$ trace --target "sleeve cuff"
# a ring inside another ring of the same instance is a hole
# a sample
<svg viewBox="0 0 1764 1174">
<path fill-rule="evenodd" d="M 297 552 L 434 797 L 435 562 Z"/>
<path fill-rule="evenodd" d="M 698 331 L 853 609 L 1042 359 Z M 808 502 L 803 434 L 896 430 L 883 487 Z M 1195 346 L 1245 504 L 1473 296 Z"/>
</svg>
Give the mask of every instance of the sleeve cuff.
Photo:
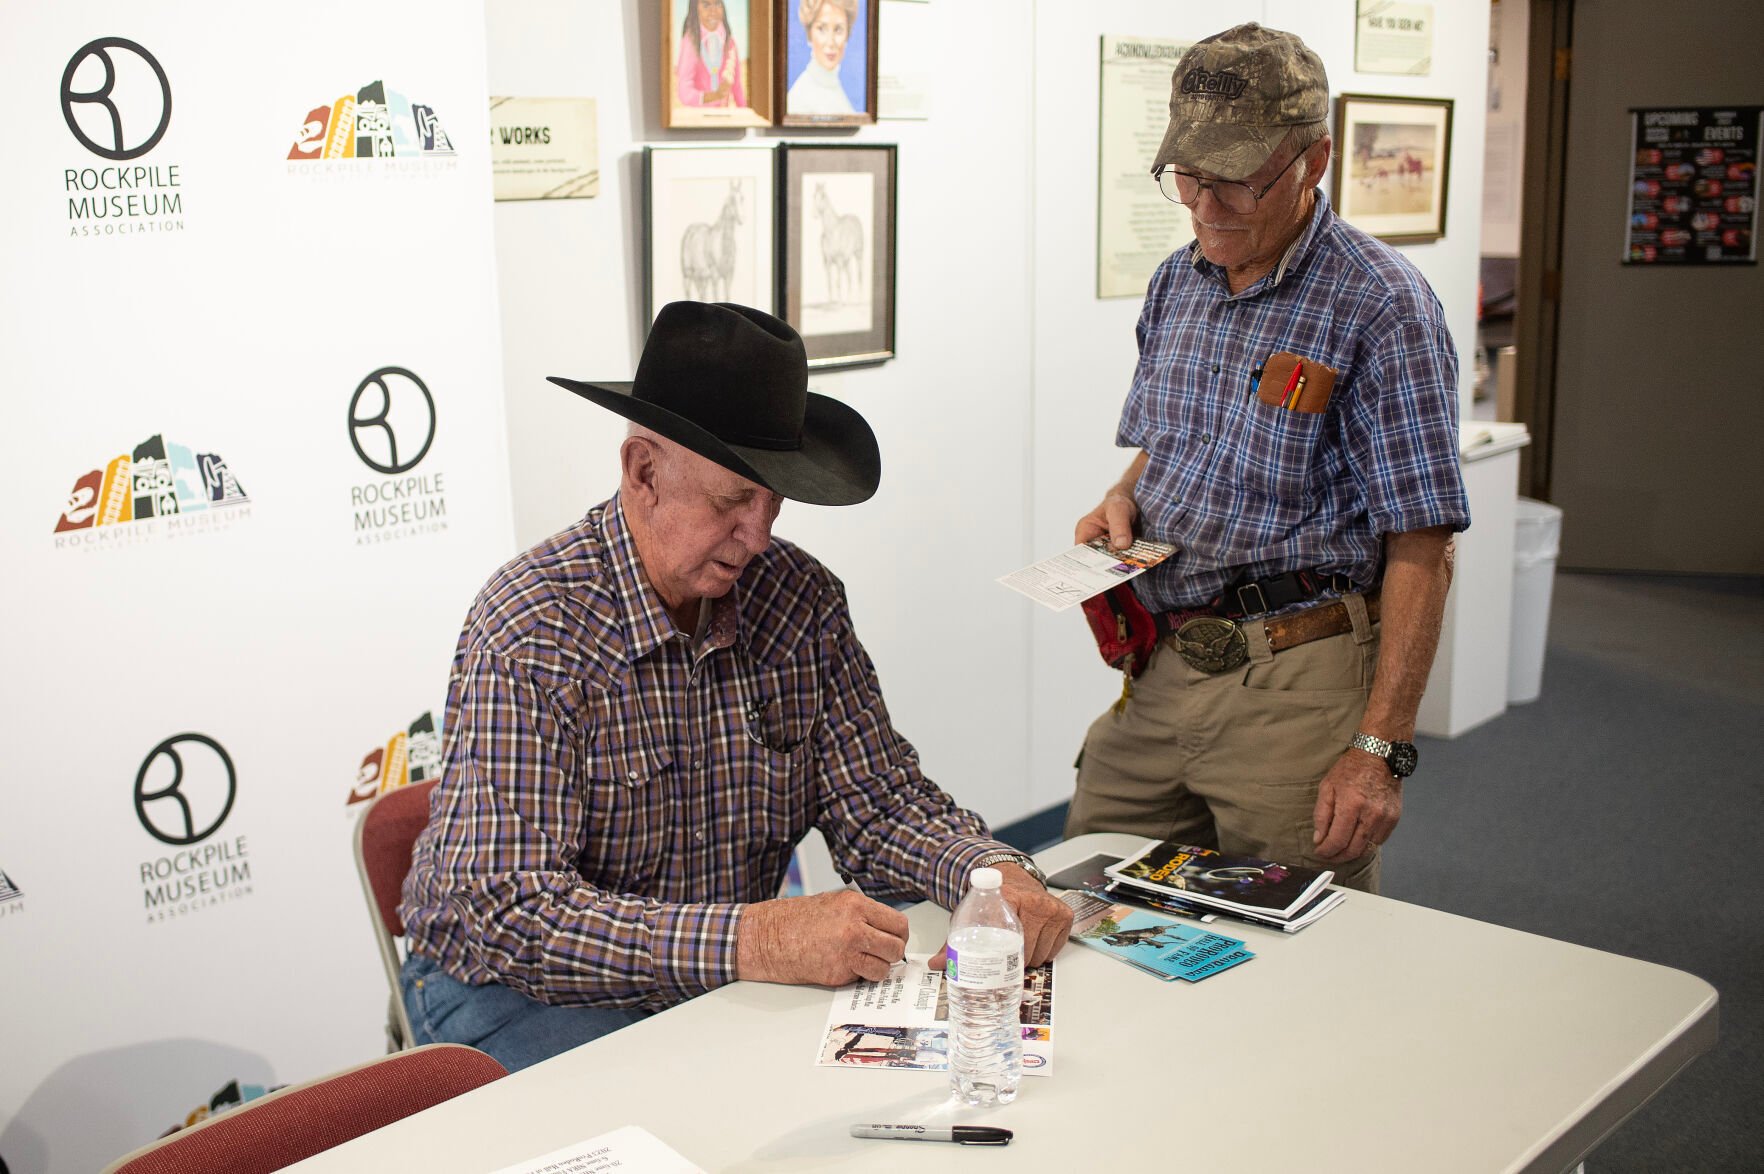
<svg viewBox="0 0 1764 1174">
<path fill-rule="evenodd" d="M 656 986 L 675 1001 L 696 996 L 735 981 L 737 961 L 737 930 L 746 905 L 742 903 L 662 905 L 652 923 L 651 955 Z"/>
</svg>

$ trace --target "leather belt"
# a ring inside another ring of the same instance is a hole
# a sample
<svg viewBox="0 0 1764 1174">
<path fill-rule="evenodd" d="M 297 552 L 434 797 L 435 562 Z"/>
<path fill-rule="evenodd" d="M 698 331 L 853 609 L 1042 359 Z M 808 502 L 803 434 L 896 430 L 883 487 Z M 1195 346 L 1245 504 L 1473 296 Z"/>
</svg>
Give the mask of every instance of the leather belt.
<svg viewBox="0 0 1764 1174">
<path fill-rule="evenodd" d="M 1187 664 L 1203 672 L 1218 673 L 1237 668 L 1247 661 L 1247 641 L 1243 630 L 1256 626 L 1261 627 L 1271 651 L 1276 653 L 1318 640 L 1352 631 L 1353 622 L 1346 603 L 1339 600 L 1258 620 L 1236 621 L 1215 614 L 1188 614 L 1168 637 L 1169 643 Z M 1377 622 L 1381 610 L 1377 594 L 1365 596 L 1368 622 Z"/>
</svg>

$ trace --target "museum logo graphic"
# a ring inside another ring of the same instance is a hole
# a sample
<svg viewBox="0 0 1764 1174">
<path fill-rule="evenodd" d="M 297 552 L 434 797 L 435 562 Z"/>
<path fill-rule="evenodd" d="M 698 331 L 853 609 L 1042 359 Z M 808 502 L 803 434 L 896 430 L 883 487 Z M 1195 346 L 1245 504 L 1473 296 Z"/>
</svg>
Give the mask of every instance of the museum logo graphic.
<svg viewBox="0 0 1764 1174">
<path fill-rule="evenodd" d="M 89 470 L 76 480 L 54 529 L 54 547 L 90 549 L 226 529 L 250 514 L 250 499 L 220 454 L 199 453 L 184 445 L 165 443 L 162 434 L 154 434 L 129 452 L 116 455 L 101 467 Z"/>
<path fill-rule="evenodd" d="M 416 174 L 457 168 L 454 148 L 433 106 L 413 101 L 377 80 L 309 111 L 296 132 L 287 156 L 290 174 Z"/>
<path fill-rule="evenodd" d="M 61 113 L 73 140 L 101 162 L 82 157 L 66 161 L 60 170 L 61 194 L 65 199 L 69 237 L 99 238 L 183 230 L 184 195 L 178 162 L 161 158 L 148 160 L 170 128 L 173 110 L 172 86 L 163 65 L 147 47 L 123 37 L 106 36 L 92 40 L 75 51 L 66 63 L 58 89 Z"/>
<path fill-rule="evenodd" d="M 162 922 L 207 910 L 252 894 L 252 881 L 246 838 L 242 833 L 215 838 L 232 811 L 237 795 L 238 778 L 232 758 L 220 743 L 205 734 L 189 732 L 163 739 L 143 760 L 137 772 L 133 792 L 134 811 L 142 827 L 151 837 L 175 850 L 139 864 L 139 877 L 148 923 Z"/>
<path fill-rule="evenodd" d="M 347 799 L 348 806 L 374 799 L 379 795 L 407 785 L 439 778 L 442 760 L 442 742 L 430 711 L 426 711 L 405 729 L 394 732 L 384 746 L 375 746 L 363 759 L 358 769 L 356 782 Z"/>
<path fill-rule="evenodd" d="M 24 908 L 24 893 L 4 871 L 0 871 L 0 919 L 23 912 Z"/>
<path fill-rule="evenodd" d="M 376 544 L 440 532 L 448 529 L 444 473 L 433 466 L 419 469 L 434 443 L 437 427 L 436 404 L 428 387 L 416 373 L 404 367 L 389 366 L 376 369 L 358 383 L 348 403 L 347 437 L 359 461 L 381 476 L 350 487 L 351 511 L 356 545 Z"/>
</svg>

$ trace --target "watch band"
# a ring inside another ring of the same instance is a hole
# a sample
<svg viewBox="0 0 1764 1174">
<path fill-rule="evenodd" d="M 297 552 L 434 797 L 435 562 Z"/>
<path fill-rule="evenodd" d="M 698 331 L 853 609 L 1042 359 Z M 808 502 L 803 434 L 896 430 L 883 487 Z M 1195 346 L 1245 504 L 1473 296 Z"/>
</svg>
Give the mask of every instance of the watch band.
<svg viewBox="0 0 1764 1174">
<path fill-rule="evenodd" d="M 1383 759 L 1387 760 L 1394 746 L 1391 742 L 1363 732 L 1357 732 L 1350 743 L 1350 747 L 1365 751 Z"/>
<path fill-rule="evenodd" d="M 1014 851 L 995 850 L 984 855 L 975 863 L 974 867 L 989 867 L 998 863 L 1013 863 L 1020 867 L 1045 888 L 1046 884 L 1046 876 L 1028 855 Z"/>
</svg>

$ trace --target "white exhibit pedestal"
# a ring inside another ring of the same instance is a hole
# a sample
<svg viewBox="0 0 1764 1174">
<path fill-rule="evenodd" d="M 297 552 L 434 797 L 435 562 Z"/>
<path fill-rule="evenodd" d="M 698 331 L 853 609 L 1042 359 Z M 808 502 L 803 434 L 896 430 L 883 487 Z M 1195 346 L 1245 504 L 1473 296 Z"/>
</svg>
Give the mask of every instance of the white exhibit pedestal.
<svg viewBox="0 0 1764 1174">
<path fill-rule="evenodd" d="M 1457 537 L 1455 568 L 1438 649 L 1417 715 L 1417 733 L 1453 738 L 1503 713 L 1507 705 L 1509 652 L 1519 451 L 1530 439 L 1521 429 L 1493 440 L 1483 439 L 1463 452 L 1463 474 L 1473 525 Z"/>
</svg>

